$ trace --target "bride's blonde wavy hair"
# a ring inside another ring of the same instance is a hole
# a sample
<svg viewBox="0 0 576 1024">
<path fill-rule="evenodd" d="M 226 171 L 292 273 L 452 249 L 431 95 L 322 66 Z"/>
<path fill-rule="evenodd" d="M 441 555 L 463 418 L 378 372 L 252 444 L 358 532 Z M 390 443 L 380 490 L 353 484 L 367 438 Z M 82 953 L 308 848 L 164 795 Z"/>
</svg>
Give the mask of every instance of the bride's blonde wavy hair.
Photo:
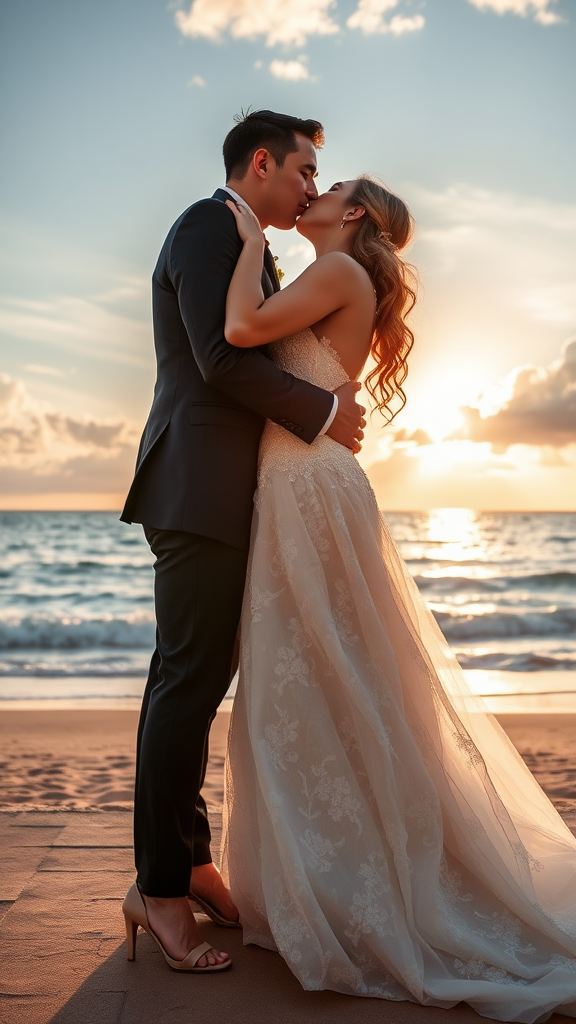
<svg viewBox="0 0 576 1024">
<path fill-rule="evenodd" d="M 368 374 L 364 382 L 378 409 L 389 423 L 407 402 L 402 386 L 408 374 L 407 357 L 414 343 L 414 335 L 405 320 L 416 303 L 416 272 L 397 254 L 408 244 L 413 232 L 413 218 L 404 202 L 368 176 L 363 175 L 356 180 L 355 188 L 346 201 L 346 205 L 355 204 L 365 209 L 352 243 L 352 255 L 368 272 L 376 292 L 376 312 L 370 353 L 376 365 Z M 400 407 L 393 412 L 389 405 L 396 395 L 400 401 Z"/>
</svg>

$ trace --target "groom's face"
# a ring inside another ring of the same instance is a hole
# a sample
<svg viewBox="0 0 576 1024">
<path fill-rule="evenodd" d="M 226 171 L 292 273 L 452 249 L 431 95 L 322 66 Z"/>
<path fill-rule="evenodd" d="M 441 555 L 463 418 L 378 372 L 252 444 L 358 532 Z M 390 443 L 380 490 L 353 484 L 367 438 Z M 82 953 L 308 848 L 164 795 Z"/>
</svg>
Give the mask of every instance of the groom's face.
<svg viewBox="0 0 576 1024">
<path fill-rule="evenodd" d="M 265 189 L 266 217 L 268 224 L 280 229 L 288 230 L 294 227 L 297 219 L 311 203 L 317 199 L 318 194 L 315 182 L 317 172 L 316 151 L 311 141 L 304 136 L 297 134 L 298 151 L 287 154 L 284 164 L 279 168 L 272 159 Z"/>
</svg>

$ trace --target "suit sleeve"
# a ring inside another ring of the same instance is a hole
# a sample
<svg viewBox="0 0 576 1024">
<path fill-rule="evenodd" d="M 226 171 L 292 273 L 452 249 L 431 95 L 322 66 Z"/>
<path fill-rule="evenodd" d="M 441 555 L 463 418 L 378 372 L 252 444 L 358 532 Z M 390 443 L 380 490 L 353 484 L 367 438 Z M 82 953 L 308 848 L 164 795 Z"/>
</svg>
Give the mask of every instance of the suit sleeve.
<svg viewBox="0 0 576 1024">
<path fill-rule="evenodd" d="M 334 403 L 333 394 L 280 369 L 258 349 L 238 349 L 228 344 L 224 335 L 226 294 L 242 246 L 231 211 L 220 200 L 207 200 L 192 206 L 178 226 L 171 245 L 168 264 L 169 276 L 178 298 L 180 313 L 188 335 L 195 359 L 205 381 L 245 406 L 281 425 L 309 443 L 318 435 L 330 414 Z"/>
</svg>

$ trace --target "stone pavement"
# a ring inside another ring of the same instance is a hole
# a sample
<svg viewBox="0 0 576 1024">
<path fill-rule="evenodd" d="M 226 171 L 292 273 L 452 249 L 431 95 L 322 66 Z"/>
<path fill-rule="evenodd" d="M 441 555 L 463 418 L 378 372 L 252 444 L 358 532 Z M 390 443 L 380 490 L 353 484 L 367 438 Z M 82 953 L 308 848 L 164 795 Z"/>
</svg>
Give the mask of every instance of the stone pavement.
<svg viewBox="0 0 576 1024">
<path fill-rule="evenodd" d="M 231 971 L 205 976 L 171 973 L 149 936 L 139 932 L 136 962 L 127 962 L 120 902 L 134 877 L 131 842 L 131 814 L 124 812 L 18 812 L 0 812 L 2 855 L 0 870 L 0 952 L 3 971 L 0 984 L 0 1024 L 208 1024 L 383 1024 L 472 1024 L 482 1019 L 465 1006 L 446 1011 L 412 1004 L 350 997 L 331 992 L 305 993 L 279 956 L 256 947 L 243 947 L 240 932 L 220 930 L 202 918 L 205 938 L 229 951 L 235 963 Z M 218 822 L 220 808 L 212 807 L 211 819 Z M 568 1018 L 555 1015 L 550 1021 L 567 1024 Z M 218 848 L 217 827 L 214 846 Z"/>
</svg>

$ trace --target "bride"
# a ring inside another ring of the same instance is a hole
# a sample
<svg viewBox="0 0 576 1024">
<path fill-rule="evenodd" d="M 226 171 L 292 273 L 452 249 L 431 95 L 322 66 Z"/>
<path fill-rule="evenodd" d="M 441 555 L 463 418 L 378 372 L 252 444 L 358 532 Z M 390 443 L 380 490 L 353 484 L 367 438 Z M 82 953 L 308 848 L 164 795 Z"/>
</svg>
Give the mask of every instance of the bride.
<svg viewBox="0 0 576 1024">
<path fill-rule="evenodd" d="M 482 1015 L 506 1021 L 542 1022 L 556 1009 L 576 1017 L 576 842 L 493 717 L 469 691 L 461 671 L 398 555 L 367 478 L 352 453 L 324 435 L 309 446 L 271 422 L 262 438 L 252 549 L 243 610 L 240 677 L 230 732 L 224 834 L 224 872 L 240 912 L 245 941 L 278 951 L 306 990 L 323 989 L 448 1008 L 463 1000 Z M 257 220 L 247 209 L 230 203 L 244 246 L 227 296 L 226 337 L 233 346 L 254 346 L 282 338 L 270 349 L 280 366 L 329 390 L 360 376 L 369 355 L 375 364 L 366 381 L 380 409 L 389 419 L 391 399 L 400 398 L 412 336 L 403 318 L 414 299 L 408 269 L 399 255 L 411 235 L 411 218 L 403 202 L 370 179 L 337 183 L 301 216 L 297 230 L 314 244 L 318 259 L 291 285 L 264 302 L 260 282 L 264 240 Z"/>
</svg>

